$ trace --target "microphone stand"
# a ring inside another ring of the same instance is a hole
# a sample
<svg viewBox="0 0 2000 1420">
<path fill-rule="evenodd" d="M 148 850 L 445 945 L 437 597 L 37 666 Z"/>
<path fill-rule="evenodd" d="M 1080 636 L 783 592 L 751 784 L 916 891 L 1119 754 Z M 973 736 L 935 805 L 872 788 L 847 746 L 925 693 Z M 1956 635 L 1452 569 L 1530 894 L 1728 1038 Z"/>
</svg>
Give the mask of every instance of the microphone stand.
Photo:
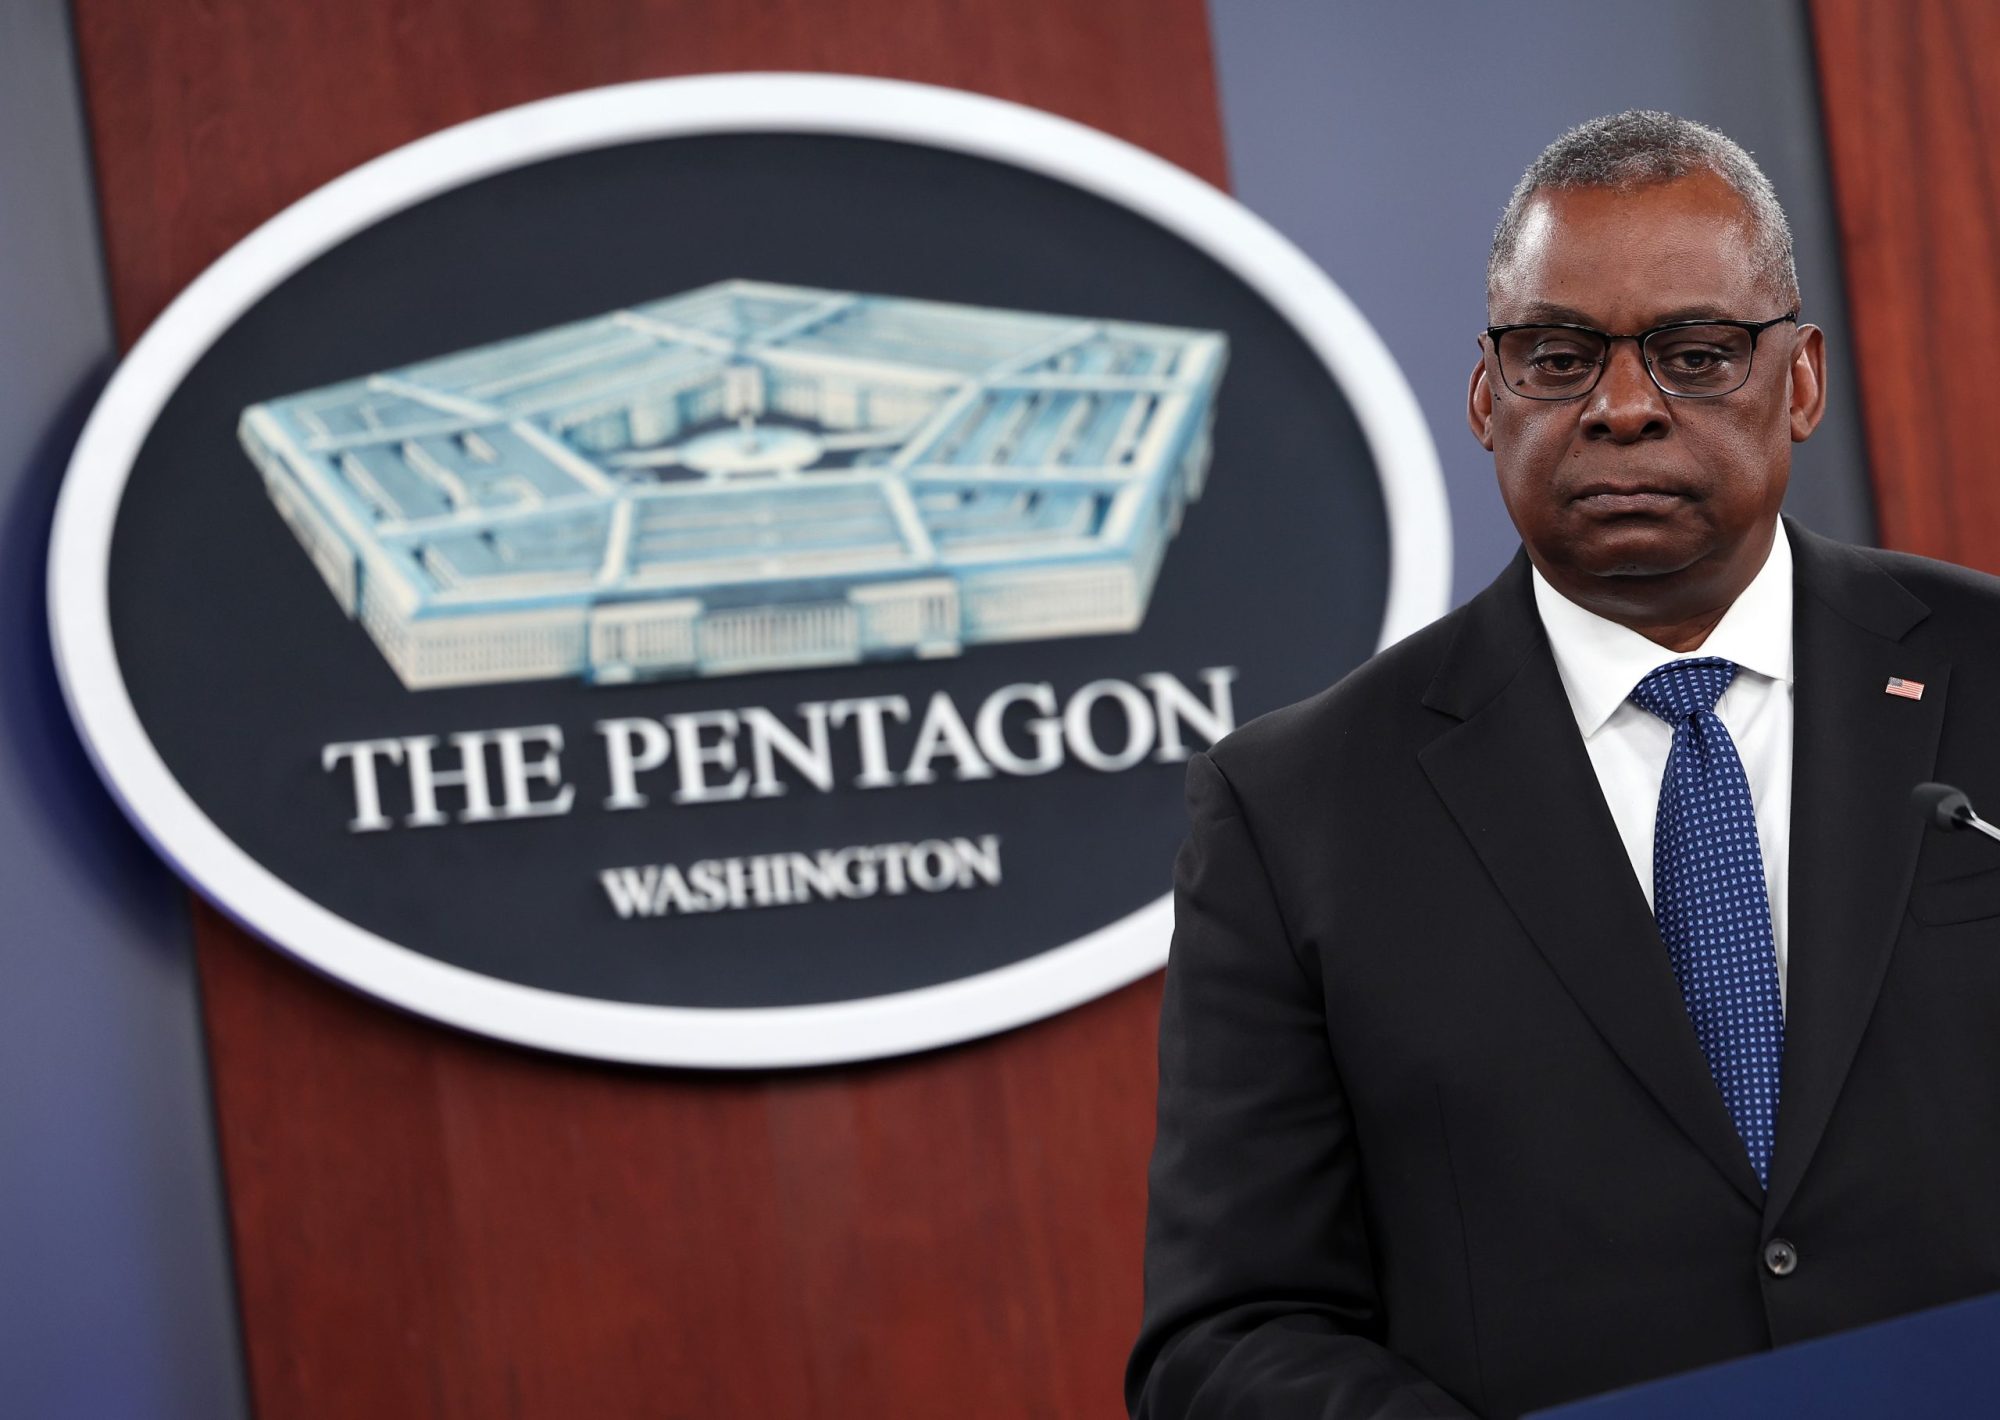
<svg viewBox="0 0 2000 1420">
<path fill-rule="evenodd" d="M 1931 826 L 1948 831 L 1972 829 L 1996 841 L 2000 841 L 2000 828 L 1980 817 L 1973 809 L 1967 793 L 1952 786 L 1931 781 L 1916 786 L 1912 793 L 1912 801 Z"/>
</svg>

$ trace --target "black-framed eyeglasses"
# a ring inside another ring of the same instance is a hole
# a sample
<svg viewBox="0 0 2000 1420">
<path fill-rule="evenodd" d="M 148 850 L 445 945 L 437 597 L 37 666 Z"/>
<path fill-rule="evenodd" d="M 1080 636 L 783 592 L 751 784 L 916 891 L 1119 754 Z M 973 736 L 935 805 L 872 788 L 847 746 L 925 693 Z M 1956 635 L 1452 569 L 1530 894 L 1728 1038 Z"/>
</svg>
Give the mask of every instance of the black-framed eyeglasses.
<svg viewBox="0 0 2000 1420">
<path fill-rule="evenodd" d="M 1768 321 L 1698 320 L 1672 322 L 1630 335 L 1612 334 L 1587 326 L 1563 324 L 1520 324 L 1487 327 L 1504 382 L 1511 391 L 1527 398 L 1548 401 L 1573 400 L 1591 392 L 1602 377 L 1614 341 L 1635 340 L 1650 377 L 1663 394 L 1678 398 L 1714 398 L 1735 392 L 1748 381 L 1759 336 L 1774 325 L 1798 320 L 1797 308 Z"/>
</svg>

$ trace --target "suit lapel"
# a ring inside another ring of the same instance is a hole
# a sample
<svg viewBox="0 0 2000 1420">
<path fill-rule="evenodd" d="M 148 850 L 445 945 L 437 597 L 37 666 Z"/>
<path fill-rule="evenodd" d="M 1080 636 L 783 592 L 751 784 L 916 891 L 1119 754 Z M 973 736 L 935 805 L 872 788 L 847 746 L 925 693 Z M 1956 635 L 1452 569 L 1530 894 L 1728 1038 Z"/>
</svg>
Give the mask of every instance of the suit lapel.
<svg viewBox="0 0 2000 1420">
<path fill-rule="evenodd" d="M 1665 952 L 1585 750 L 1533 605 L 1527 561 L 1518 556 L 1514 566 L 1472 604 L 1425 703 L 1461 719 L 1420 753 L 1424 770 L 1537 948 L 1606 1042 L 1674 1121 L 1754 1206 L 1763 1206 L 1763 1194 L 1699 1048 Z"/>
<path fill-rule="evenodd" d="M 1908 799 L 1914 785 L 1932 777 L 1948 688 L 1949 663 L 1912 652 L 1901 640 L 1929 611 L 1923 603 L 1861 554 L 1789 525 L 1795 554 L 1793 823 L 1791 827 L 1787 1021 L 1776 1145 L 1766 1219 L 1777 1220 L 1795 1193 L 1818 1146 L 1876 1000 L 1911 885 L 1923 828 Z M 1923 682 L 1921 701 L 1892 697 L 1883 689 L 1890 676 Z"/>
</svg>

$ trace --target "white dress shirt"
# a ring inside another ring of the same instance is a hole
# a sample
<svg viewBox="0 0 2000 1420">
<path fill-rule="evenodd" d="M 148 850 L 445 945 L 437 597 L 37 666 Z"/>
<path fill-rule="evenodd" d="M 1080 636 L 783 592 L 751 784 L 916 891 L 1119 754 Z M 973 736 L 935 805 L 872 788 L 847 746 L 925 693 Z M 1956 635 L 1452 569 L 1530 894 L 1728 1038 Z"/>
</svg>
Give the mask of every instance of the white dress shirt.
<svg viewBox="0 0 2000 1420">
<path fill-rule="evenodd" d="M 1741 668 L 1715 709 L 1732 738 L 1746 773 L 1753 802 L 1770 905 L 1781 1000 L 1787 980 L 1787 895 L 1793 742 L 1792 554 L 1781 523 L 1766 563 L 1698 649 L 1677 654 L 1568 600 L 1535 571 L 1534 595 L 1575 720 L 1634 873 L 1650 907 L 1654 899 L 1653 850 L 1656 812 L 1674 730 L 1664 721 L 1627 699 L 1642 677 L 1669 661 L 1717 655 Z"/>
</svg>

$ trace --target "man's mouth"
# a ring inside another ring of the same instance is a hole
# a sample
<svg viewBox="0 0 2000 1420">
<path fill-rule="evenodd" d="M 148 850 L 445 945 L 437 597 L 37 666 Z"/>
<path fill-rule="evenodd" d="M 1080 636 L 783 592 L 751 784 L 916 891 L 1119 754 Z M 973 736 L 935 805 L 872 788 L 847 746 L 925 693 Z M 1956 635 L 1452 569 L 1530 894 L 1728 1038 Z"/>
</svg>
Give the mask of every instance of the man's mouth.
<svg viewBox="0 0 2000 1420">
<path fill-rule="evenodd" d="M 1688 494 L 1662 483 L 1604 481 L 1585 485 L 1572 495 L 1572 503 L 1583 511 L 1600 516 L 1631 516 L 1660 515 L 1671 511 L 1687 501 Z"/>
</svg>

